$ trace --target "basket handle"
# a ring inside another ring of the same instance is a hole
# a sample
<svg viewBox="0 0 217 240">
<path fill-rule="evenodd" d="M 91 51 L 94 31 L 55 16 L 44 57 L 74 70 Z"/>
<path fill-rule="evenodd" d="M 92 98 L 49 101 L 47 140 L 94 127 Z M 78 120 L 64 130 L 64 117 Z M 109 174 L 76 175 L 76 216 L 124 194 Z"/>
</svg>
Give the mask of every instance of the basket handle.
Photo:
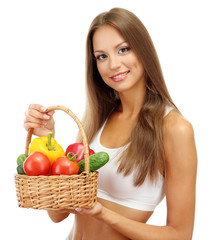
<svg viewBox="0 0 217 240">
<path fill-rule="evenodd" d="M 85 160 L 84 172 L 88 173 L 90 172 L 89 163 L 89 149 L 87 137 L 82 124 L 75 114 L 69 109 L 63 106 L 55 105 L 57 106 L 51 106 L 46 109 L 45 112 L 48 112 L 54 110 L 61 110 L 67 113 L 67 114 L 73 118 L 77 125 L 81 133 L 84 147 L 84 162 Z M 25 152 L 27 155 L 29 151 L 29 147 L 31 140 L 33 132 L 33 128 L 30 128 L 28 131 L 26 142 L 26 148 Z"/>
</svg>

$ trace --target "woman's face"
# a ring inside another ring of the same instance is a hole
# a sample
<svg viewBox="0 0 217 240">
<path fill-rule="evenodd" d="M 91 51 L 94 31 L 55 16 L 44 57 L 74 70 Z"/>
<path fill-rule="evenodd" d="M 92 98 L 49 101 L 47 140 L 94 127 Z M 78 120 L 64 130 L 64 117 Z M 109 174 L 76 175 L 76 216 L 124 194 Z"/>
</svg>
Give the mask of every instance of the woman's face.
<svg viewBox="0 0 217 240">
<path fill-rule="evenodd" d="M 142 87 L 145 89 L 145 77 L 144 68 L 141 62 L 135 53 L 130 47 L 128 43 L 117 29 L 109 25 L 105 25 L 96 30 L 93 36 L 93 43 L 94 55 L 96 59 L 97 63 L 97 67 L 100 74 L 102 78 L 106 84 L 120 93 L 123 93 L 129 90 L 136 90 Z"/>
</svg>

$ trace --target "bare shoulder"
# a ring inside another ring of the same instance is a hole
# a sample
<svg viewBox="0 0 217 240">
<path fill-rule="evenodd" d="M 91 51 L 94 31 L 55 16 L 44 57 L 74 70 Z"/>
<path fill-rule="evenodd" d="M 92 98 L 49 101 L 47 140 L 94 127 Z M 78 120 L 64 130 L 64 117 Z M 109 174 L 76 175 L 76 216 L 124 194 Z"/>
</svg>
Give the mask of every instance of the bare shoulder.
<svg viewBox="0 0 217 240">
<path fill-rule="evenodd" d="M 168 160 L 176 159 L 179 155 L 179 158 L 183 160 L 184 159 L 180 157 L 182 156 L 186 156 L 188 154 L 192 155 L 192 154 L 196 155 L 196 149 L 195 145 L 194 132 L 192 124 L 179 113 L 175 110 L 172 110 L 164 119 L 163 126 L 163 134 L 165 153 L 167 157 L 167 161 Z"/>
<path fill-rule="evenodd" d="M 193 128 L 192 124 L 179 113 L 175 110 L 173 110 L 164 118 L 163 125 L 163 133 L 165 138 L 175 138 L 180 136 L 180 134 L 183 138 L 185 136 L 187 137 L 192 136 L 193 132 Z"/>
</svg>

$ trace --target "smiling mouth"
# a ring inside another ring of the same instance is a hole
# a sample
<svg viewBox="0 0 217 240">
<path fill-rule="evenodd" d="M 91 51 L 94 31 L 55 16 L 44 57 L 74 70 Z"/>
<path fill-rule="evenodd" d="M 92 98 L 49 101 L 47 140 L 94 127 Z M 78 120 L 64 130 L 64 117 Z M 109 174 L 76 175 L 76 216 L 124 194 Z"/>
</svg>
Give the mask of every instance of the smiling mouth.
<svg viewBox="0 0 217 240">
<path fill-rule="evenodd" d="M 112 76 L 111 79 L 116 82 L 124 80 L 127 76 L 130 71 L 126 71 L 126 72 L 119 73 Z"/>
</svg>

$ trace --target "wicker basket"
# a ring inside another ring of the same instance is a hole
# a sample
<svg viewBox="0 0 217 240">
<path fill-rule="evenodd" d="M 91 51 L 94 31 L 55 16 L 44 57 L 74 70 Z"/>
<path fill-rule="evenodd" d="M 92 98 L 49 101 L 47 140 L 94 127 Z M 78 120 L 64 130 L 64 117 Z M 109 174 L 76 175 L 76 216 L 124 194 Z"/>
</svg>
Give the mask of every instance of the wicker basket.
<svg viewBox="0 0 217 240">
<path fill-rule="evenodd" d="M 82 136 L 84 147 L 84 151 L 85 167 L 84 172 L 78 175 L 62 175 L 58 176 L 54 175 L 48 176 L 29 176 L 25 175 L 15 174 L 15 182 L 17 198 L 19 207 L 36 209 L 55 210 L 67 208 L 70 209 L 74 209 L 79 207 L 90 208 L 96 204 L 97 196 L 98 172 L 90 172 L 89 165 L 89 149 L 86 135 L 83 126 L 79 120 L 71 110 L 62 106 L 54 106 L 47 108 L 46 112 L 53 110 L 61 110 L 65 112 L 71 116 L 77 124 Z M 29 149 L 29 145 L 31 141 L 33 129 L 29 129 L 26 142 L 26 154 L 28 154 Z"/>
</svg>

